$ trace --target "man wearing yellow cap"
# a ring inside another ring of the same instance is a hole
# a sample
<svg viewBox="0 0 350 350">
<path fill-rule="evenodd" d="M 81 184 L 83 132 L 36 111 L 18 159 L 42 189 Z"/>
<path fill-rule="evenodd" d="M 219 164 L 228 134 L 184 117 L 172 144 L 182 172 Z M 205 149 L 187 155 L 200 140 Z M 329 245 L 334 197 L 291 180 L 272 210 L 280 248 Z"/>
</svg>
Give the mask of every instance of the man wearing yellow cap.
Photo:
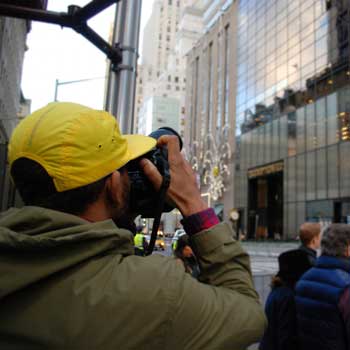
<svg viewBox="0 0 350 350">
<path fill-rule="evenodd" d="M 181 154 L 177 137 L 165 135 L 159 138 L 157 147 L 167 147 L 171 179 L 167 197 L 181 212 L 184 218 L 183 225 L 191 240 L 191 244 L 201 267 L 200 283 L 184 272 L 184 268 L 171 258 L 158 255 L 143 257 L 134 255 L 133 234 L 127 229 L 133 217 L 129 207 L 130 180 L 125 166 L 131 160 L 139 158 L 156 146 L 156 140 L 142 135 L 121 135 L 116 121 L 110 114 L 71 103 L 52 103 L 24 119 L 15 130 L 9 143 L 9 161 L 12 177 L 25 205 L 22 209 L 11 209 L 0 216 L 0 349 L 193 349 L 243 349 L 260 338 L 265 327 L 265 318 L 252 283 L 249 258 L 232 236 L 230 225 L 219 223 L 213 211 L 202 201 L 194 173 Z M 140 159 L 140 167 L 157 190 L 161 187 L 162 178 L 153 163 L 146 159 Z"/>
</svg>

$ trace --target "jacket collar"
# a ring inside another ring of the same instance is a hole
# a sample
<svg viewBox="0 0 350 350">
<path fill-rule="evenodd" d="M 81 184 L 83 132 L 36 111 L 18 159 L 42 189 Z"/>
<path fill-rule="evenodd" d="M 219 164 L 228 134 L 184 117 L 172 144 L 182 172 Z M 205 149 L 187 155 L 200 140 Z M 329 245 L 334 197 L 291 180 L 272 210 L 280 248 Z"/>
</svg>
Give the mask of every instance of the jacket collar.
<svg viewBox="0 0 350 350">
<path fill-rule="evenodd" d="M 350 272 L 350 259 L 348 258 L 343 258 L 331 256 L 323 255 L 317 259 L 316 263 L 316 267 L 326 268 L 333 269 L 341 269 Z"/>
</svg>

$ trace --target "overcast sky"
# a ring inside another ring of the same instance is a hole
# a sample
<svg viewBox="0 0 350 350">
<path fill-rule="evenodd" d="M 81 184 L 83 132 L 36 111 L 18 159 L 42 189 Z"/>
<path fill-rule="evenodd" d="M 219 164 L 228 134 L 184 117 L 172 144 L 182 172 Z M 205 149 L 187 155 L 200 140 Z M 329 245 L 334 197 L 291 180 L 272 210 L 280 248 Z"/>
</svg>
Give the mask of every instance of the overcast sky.
<svg viewBox="0 0 350 350">
<path fill-rule="evenodd" d="M 32 112 L 54 100 L 56 78 L 61 82 L 93 78 L 100 78 L 105 76 L 106 56 L 83 37 L 72 30 L 67 28 L 62 29 L 56 25 L 36 22 L 32 22 L 32 31 L 28 34 L 27 43 L 28 49 L 25 54 L 22 81 L 22 88 L 25 98 L 32 99 Z M 58 86 L 58 101 L 71 101 L 84 104 L 94 108 L 103 109 L 104 79 L 98 79 L 88 82 L 82 82 Z M 115 12 L 115 4 L 88 22 L 106 41 Z M 67 7 L 72 4 L 82 6 L 87 4 L 90 0 L 49 0 L 48 11 L 67 12 Z M 153 0 L 143 0 L 141 30 L 151 14 Z"/>
</svg>

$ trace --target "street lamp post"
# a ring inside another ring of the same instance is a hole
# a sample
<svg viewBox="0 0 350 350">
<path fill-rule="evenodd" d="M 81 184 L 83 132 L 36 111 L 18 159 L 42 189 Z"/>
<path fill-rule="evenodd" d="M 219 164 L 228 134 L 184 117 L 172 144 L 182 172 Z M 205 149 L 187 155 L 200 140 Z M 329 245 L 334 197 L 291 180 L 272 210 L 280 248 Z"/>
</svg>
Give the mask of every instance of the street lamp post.
<svg viewBox="0 0 350 350">
<path fill-rule="evenodd" d="M 58 98 L 58 90 L 59 86 L 64 85 L 72 84 L 77 83 L 91 81 L 97 80 L 106 79 L 106 77 L 97 77 L 93 78 L 89 78 L 76 80 L 66 81 L 60 81 L 57 79 L 56 78 L 55 84 L 54 101 L 56 102 L 58 101 L 57 96 Z"/>
</svg>

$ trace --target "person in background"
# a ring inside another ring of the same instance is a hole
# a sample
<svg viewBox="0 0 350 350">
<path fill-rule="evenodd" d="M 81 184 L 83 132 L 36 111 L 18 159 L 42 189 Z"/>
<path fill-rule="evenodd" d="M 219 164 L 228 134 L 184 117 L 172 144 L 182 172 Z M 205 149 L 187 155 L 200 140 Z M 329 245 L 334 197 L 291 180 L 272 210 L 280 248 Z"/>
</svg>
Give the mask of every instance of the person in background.
<svg viewBox="0 0 350 350">
<path fill-rule="evenodd" d="M 317 251 L 320 247 L 321 237 L 321 225 L 318 223 L 310 223 L 308 222 L 301 225 L 299 232 L 299 236 L 301 241 L 301 245 L 298 249 L 305 251 L 307 254 L 311 264 L 314 266 L 317 258 Z"/>
<path fill-rule="evenodd" d="M 299 279 L 311 266 L 307 253 L 298 249 L 284 252 L 278 257 L 279 269 L 278 273 L 273 279 L 271 285 L 272 289 L 267 299 L 265 307 L 265 311 L 268 321 L 268 326 L 260 343 L 259 350 L 298 350 L 296 313 L 295 300 L 295 284 Z"/>
<path fill-rule="evenodd" d="M 316 265 L 304 274 L 296 286 L 296 301 L 299 339 L 302 350 L 350 350 L 350 226 L 346 224 L 332 224 L 324 230 L 321 243 L 321 256 L 316 260 Z"/>
<path fill-rule="evenodd" d="M 253 284 L 249 257 L 238 242 L 232 238 L 233 233 L 228 223 L 220 223 L 213 210 L 203 201 L 193 170 L 180 151 L 179 139 L 175 136 L 164 135 L 157 139 L 141 135 L 122 135 L 115 117 L 105 111 L 96 110 L 74 103 L 54 102 L 36 111 L 22 120 L 13 131 L 8 148 L 8 159 L 11 176 L 25 204 L 23 208 L 12 208 L 0 216 L 0 349 L 104 349 L 183 350 L 228 349 L 243 350 L 260 338 L 266 325 L 266 320 Z M 169 169 L 171 179 L 165 198 L 177 207 L 183 217 L 182 224 L 187 234 L 191 236 L 191 246 L 201 266 L 200 282 L 188 275 L 173 257 L 166 257 L 158 254 L 142 257 L 135 255 L 132 227 L 138 214 L 132 210 L 130 194 L 133 184 L 129 178 L 128 163 L 137 159 L 139 167 L 156 191 L 162 187 L 163 178 L 153 163 L 143 156 L 156 148 L 167 148 Z"/>
<path fill-rule="evenodd" d="M 174 255 L 178 260 L 182 262 L 185 268 L 185 271 L 190 274 L 195 278 L 199 278 L 200 271 L 197 260 L 190 245 L 189 240 L 189 236 L 187 235 L 183 235 L 179 237 L 179 239 L 175 242 L 177 242 L 176 247 L 174 251 Z"/>
<path fill-rule="evenodd" d="M 146 250 L 147 252 L 148 244 L 146 238 L 143 233 L 143 227 L 141 226 L 137 226 L 136 229 L 136 233 L 134 237 L 135 254 L 139 256 L 145 256 Z"/>
</svg>

